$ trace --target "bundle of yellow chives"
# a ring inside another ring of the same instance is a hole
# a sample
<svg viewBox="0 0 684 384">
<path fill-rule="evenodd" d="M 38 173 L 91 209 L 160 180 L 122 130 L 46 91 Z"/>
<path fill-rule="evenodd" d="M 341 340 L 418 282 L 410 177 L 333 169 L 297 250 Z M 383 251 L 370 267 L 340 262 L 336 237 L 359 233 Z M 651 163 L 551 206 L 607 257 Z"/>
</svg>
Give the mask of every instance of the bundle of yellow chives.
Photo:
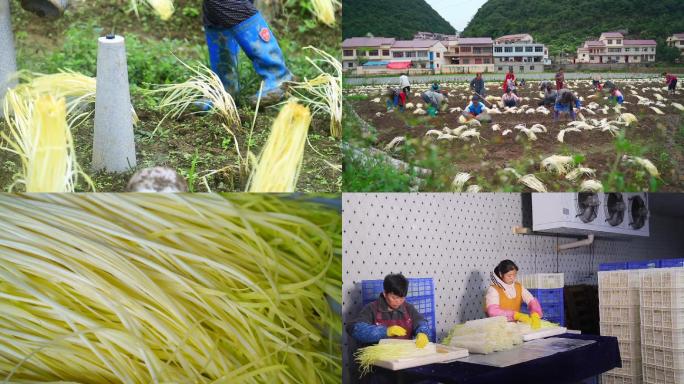
<svg viewBox="0 0 684 384">
<path fill-rule="evenodd" d="M 342 6 L 339 0 L 312 0 L 312 5 L 314 13 L 320 21 L 327 25 L 332 26 L 336 23 L 335 16 L 336 11 Z"/>
<path fill-rule="evenodd" d="M 341 303 L 341 214 L 311 203 L 293 201 L 270 195 L 238 194 L 194 194 L 176 195 L 154 194 L 41 194 L 37 195 L 0 195 L 0 344 L 0 378 L 10 381 L 69 381 L 77 383 L 339 383 L 341 372 L 341 316 L 330 308 L 329 300 Z"/>
<path fill-rule="evenodd" d="M 166 21 L 171 17 L 175 10 L 172 0 L 145 0 L 145 3 L 151 7 L 159 16 L 162 20 Z M 138 16 L 138 0 L 131 0 L 131 6 L 136 14 Z"/>
<path fill-rule="evenodd" d="M 311 114 L 308 108 L 299 104 L 292 98 L 283 106 L 274 122 L 268 139 L 258 160 L 256 168 L 250 176 L 247 191 L 252 192 L 294 192 L 302 163 L 307 134 L 311 119 Z"/>
<path fill-rule="evenodd" d="M 82 173 L 76 159 L 71 131 L 66 119 L 66 104 L 64 99 L 47 95 L 37 96 L 35 100 L 13 90 L 9 90 L 6 95 L 4 112 L 9 132 L 0 132 L 0 136 L 5 142 L 1 148 L 19 156 L 22 164 L 21 178 L 11 186 L 10 190 L 17 184 L 24 184 L 26 192 L 69 192 L 73 191 L 79 175 Z M 86 176 L 88 183 L 92 184 Z"/>
</svg>

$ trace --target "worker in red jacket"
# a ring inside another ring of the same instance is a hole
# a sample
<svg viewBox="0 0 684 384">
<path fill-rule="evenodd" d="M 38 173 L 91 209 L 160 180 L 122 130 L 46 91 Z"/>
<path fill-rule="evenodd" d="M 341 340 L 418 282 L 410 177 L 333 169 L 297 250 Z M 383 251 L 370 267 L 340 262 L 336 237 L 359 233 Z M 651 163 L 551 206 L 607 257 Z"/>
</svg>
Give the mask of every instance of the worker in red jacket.
<svg viewBox="0 0 684 384">
<path fill-rule="evenodd" d="M 664 71 L 663 76 L 665 76 L 665 80 L 668 87 L 668 94 L 674 95 L 677 83 L 677 77 L 673 75 L 666 72 L 665 73 Z"/>
<path fill-rule="evenodd" d="M 556 74 L 555 77 L 556 85 L 556 89 L 559 90 L 560 90 L 566 87 L 564 87 L 564 73 L 563 68 L 560 68 Z"/>
<path fill-rule="evenodd" d="M 515 76 L 512 68 L 510 68 L 508 73 L 506 74 L 503 85 L 503 89 L 504 93 L 506 93 L 508 88 L 508 80 L 512 80 L 515 84 Z"/>
</svg>

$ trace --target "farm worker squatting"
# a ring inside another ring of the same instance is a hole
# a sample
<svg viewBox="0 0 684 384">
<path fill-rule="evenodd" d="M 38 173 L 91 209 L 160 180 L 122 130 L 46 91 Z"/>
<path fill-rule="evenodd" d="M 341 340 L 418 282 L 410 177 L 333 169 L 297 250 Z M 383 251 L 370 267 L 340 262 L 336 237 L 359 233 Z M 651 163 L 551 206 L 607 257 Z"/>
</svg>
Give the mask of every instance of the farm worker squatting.
<svg viewBox="0 0 684 384">
<path fill-rule="evenodd" d="M 428 111 L 429 116 L 435 116 L 440 110 L 443 111 L 447 108 L 448 104 L 448 99 L 445 94 L 447 92 L 439 92 L 439 85 L 433 84 L 431 89 L 421 94 L 422 99 L 425 103 L 429 104 Z"/>
<path fill-rule="evenodd" d="M 572 120 L 575 120 L 576 114 L 574 108 L 580 109 L 581 105 L 580 101 L 574 93 L 568 89 L 562 89 L 558 91 L 558 93 L 554 107 L 554 123 L 558 121 L 561 113 L 568 113 Z"/>
<path fill-rule="evenodd" d="M 480 103 L 480 97 L 477 95 L 473 95 L 471 101 L 465 108 L 462 113 L 466 120 L 470 120 L 475 119 L 482 122 L 491 122 L 491 116 L 485 112 L 484 104 Z"/>
<path fill-rule="evenodd" d="M 282 51 L 277 40 L 266 21 L 250 0 L 203 0 L 203 19 L 211 69 L 218 75 L 226 90 L 234 97 L 240 92 L 238 66 L 240 47 L 252 62 L 255 72 L 264 80 L 260 104 L 269 105 L 279 102 L 285 95 L 284 85 L 294 77 L 286 65 Z M 259 94 L 250 97 L 251 104 L 256 104 Z"/>
<path fill-rule="evenodd" d="M 398 107 L 400 112 L 404 111 L 406 100 L 406 95 L 404 91 L 400 91 L 393 87 L 387 87 L 386 96 L 387 97 L 386 102 L 387 112 L 392 112 L 396 106 Z"/>
</svg>

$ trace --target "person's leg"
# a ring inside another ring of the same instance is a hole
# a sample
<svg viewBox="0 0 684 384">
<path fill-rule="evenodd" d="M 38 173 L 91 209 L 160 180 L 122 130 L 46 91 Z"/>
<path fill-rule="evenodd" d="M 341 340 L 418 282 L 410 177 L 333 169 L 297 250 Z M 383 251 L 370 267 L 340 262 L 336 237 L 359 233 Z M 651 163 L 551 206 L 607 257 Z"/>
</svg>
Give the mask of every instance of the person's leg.
<svg viewBox="0 0 684 384">
<path fill-rule="evenodd" d="M 207 15 L 205 21 L 212 25 L 228 28 L 241 48 L 250 59 L 257 74 L 262 77 L 264 82 L 261 94 L 261 105 L 268 105 L 280 101 L 285 93 L 282 87 L 284 83 L 292 79 L 292 75 L 285 63 L 284 57 L 277 40 L 263 17 L 249 0 L 205 0 L 204 10 Z M 259 95 L 255 95 L 251 99 L 252 103 L 256 103 Z"/>
<path fill-rule="evenodd" d="M 239 92 L 239 83 L 238 60 L 240 48 L 231 31 L 225 28 L 217 28 L 206 26 L 205 29 L 206 42 L 208 47 L 210 64 L 212 71 L 216 73 L 226 90 L 235 98 Z"/>
</svg>

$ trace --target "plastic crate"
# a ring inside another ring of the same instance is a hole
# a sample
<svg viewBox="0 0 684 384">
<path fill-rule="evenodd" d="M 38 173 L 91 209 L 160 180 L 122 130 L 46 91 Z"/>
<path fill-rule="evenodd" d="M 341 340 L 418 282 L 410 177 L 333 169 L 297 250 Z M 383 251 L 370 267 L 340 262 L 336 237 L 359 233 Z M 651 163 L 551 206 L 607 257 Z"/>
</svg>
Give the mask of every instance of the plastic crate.
<svg viewBox="0 0 684 384">
<path fill-rule="evenodd" d="M 524 275 L 518 278 L 519 280 L 524 287 L 528 289 L 562 289 L 564 285 L 564 273 L 537 273 L 539 274 Z"/>
<path fill-rule="evenodd" d="M 615 324 L 600 322 L 600 334 L 603 336 L 613 336 L 618 338 L 618 341 L 629 342 L 638 342 L 641 338 L 641 332 L 639 324 Z"/>
<path fill-rule="evenodd" d="M 427 322 L 430 331 L 429 338 L 434 343 L 436 339 L 436 323 L 435 314 L 434 287 L 432 278 L 408 278 L 409 284 L 406 301 L 414 306 L 418 312 L 424 316 Z M 375 301 L 384 290 L 383 285 L 384 280 L 362 280 L 362 296 L 363 306 L 371 302 Z"/>
<path fill-rule="evenodd" d="M 660 260 L 656 259 L 651 260 L 633 261 L 627 262 L 627 267 L 629 270 L 642 269 L 660 268 Z"/>
<path fill-rule="evenodd" d="M 684 258 L 678 258 L 674 259 L 661 259 L 660 261 L 661 265 L 660 268 L 679 268 L 684 267 Z"/>
<path fill-rule="evenodd" d="M 625 262 L 612 262 L 608 263 L 603 263 L 599 264 L 599 271 L 607 271 L 622 270 L 626 270 L 627 268 L 627 263 Z"/>
<path fill-rule="evenodd" d="M 684 383 L 684 370 L 675 370 L 648 364 L 643 364 L 643 376 L 644 382 L 648 383 L 657 384 L 679 384 Z"/>
<path fill-rule="evenodd" d="M 642 325 L 650 327 L 658 327 L 674 329 L 679 329 L 684 328 L 684 309 L 670 309 L 648 308 L 644 308 L 642 307 L 640 311 L 641 312 L 640 316 Z"/>
<path fill-rule="evenodd" d="M 547 304 L 554 304 L 563 303 L 563 288 L 557 289 L 527 289 L 542 305 Z"/>
<path fill-rule="evenodd" d="M 677 349 L 648 346 L 643 346 L 643 356 L 642 358 L 644 363 L 665 368 L 679 370 L 684 370 L 684 349 Z"/>
<path fill-rule="evenodd" d="M 664 288 L 679 289 L 684 289 L 684 269 L 680 269 L 676 268 L 672 269 L 668 268 L 669 269 L 664 269 L 650 270 L 642 274 L 641 281 L 641 288 L 656 288 L 660 289 Z"/>
<path fill-rule="evenodd" d="M 641 384 L 641 378 L 637 378 L 629 376 L 625 376 L 617 375 L 613 373 L 606 373 L 601 375 L 601 384 Z"/>
<path fill-rule="evenodd" d="M 639 294 L 639 289 L 601 289 L 599 292 L 599 306 L 638 306 L 640 305 Z"/>
<path fill-rule="evenodd" d="M 684 289 L 673 289 L 667 288 L 663 289 L 655 288 L 642 288 L 640 293 L 641 299 L 641 306 L 648 308 L 671 309 L 684 308 Z"/>
<path fill-rule="evenodd" d="M 618 341 L 620 353 L 621 358 L 630 359 L 637 359 L 641 358 L 642 351 L 641 348 L 641 343 L 637 341 Z"/>
<path fill-rule="evenodd" d="M 562 325 L 565 325 L 564 314 L 564 308 L 563 303 L 545 304 L 541 303 L 543 315 L 543 320 L 549 321 L 555 323 Z M 522 302 L 521 308 L 521 312 L 524 313 L 529 314 L 529 310 L 526 304 Z"/>
<path fill-rule="evenodd" d="M 641 278 L 645 270 L 623 270 L 619 271 L 614 271 L 598 272 L 599 290 L 604 289 L 608 289 L 623 288 L 621 289 L 633 288 L 638 289 L 641 285 Z"/>
<path fill-rule="evenodd" d="M 622 367 L 613 369 L 607 372 L 619 375 L 635 377 L 640 377 L 642 373 L 642 359 L 630 359 L 622 358 Z"/>
<path fill-rule="evenodd" d="M 639 308 L 631 306 L 625 307 L 609 307 L 599 306 L 599 314 L 600 322 L 615 324 L 640 324 L 640 317 Z"/>
<path fill-rule="evenodd" d="M 641 330 L 641 337 L 642 345 L 678 349 L 684 349 L 684 329 L 673 329 L 649 327 L 643 326 Z"/>
</svg>

